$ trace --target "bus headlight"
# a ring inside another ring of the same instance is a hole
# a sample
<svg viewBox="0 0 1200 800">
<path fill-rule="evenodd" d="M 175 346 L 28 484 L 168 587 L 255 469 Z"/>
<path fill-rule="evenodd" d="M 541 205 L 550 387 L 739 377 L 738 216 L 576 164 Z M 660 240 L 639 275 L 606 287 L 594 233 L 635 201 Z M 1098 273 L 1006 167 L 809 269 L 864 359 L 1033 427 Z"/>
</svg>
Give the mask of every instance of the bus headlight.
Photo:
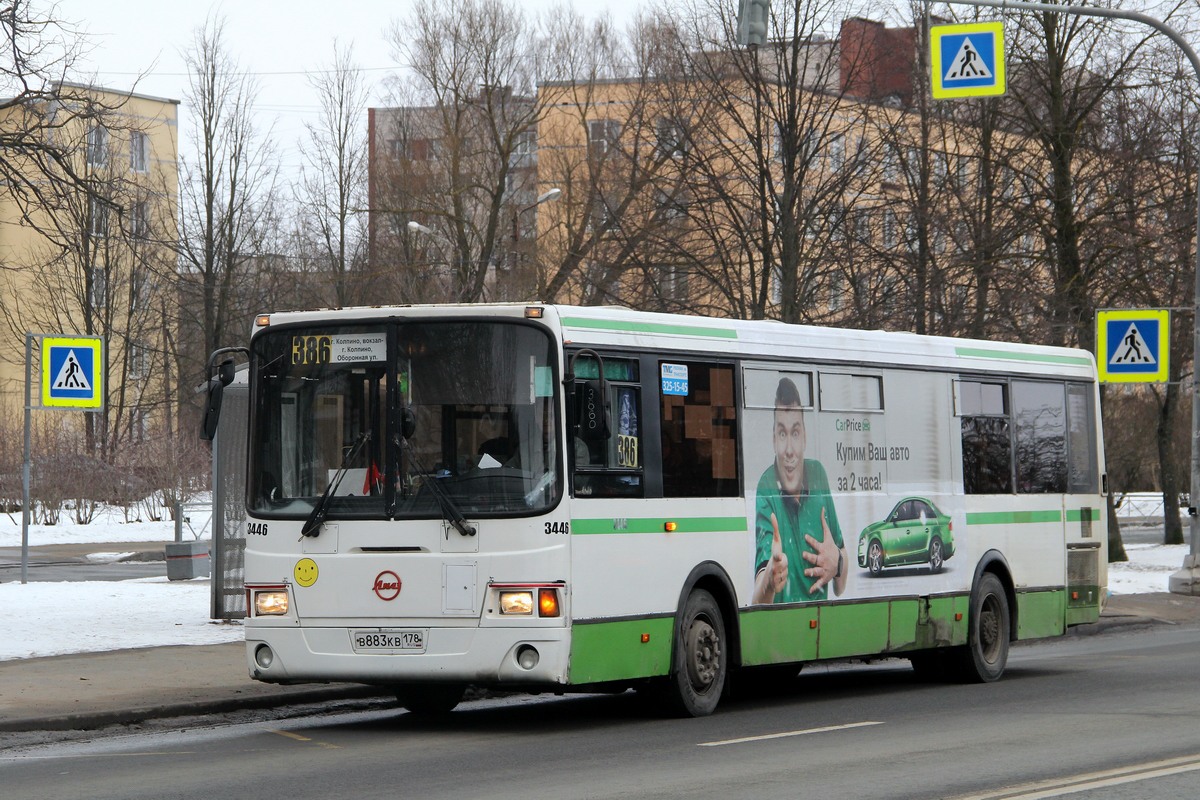
<svg viewBox="0 0 1200 800">
<path fill-rule="evenodd" d="M 564 583 L 544 584 L 531 583 L 492 584 L 496 605 L 492 607 L 501 616 L 519 616 L 543 618 L 560 618 L 563 614 L 562 606 Z"/>
<path fill-rule="evenodd" d="M 533 611 L 533 592 L 528 590 L 500 592 L 499 599 L 500 614 L 505 615 L 531 615 Z"/>
<path fill-rule="evenodd" d="M 289 608 L 289 602 L 287 590 L 265 590 L 253 592 L 255 616 L 287 615 Z"/>
</svg>

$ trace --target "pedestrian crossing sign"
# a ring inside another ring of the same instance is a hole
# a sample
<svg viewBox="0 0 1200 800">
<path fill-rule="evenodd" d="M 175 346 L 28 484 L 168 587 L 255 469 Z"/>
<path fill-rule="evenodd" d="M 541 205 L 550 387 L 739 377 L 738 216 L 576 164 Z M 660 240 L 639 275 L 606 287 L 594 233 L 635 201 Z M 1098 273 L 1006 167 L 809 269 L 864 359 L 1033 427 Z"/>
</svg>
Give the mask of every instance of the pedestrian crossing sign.
<svg viewBox="0 0 1200 800">
<path fill-rule="evenodd" d="M 1004 53 L 1003 23 L 998 21 L 932 26 L 930 31 L 932 94 L 935 99 L 944 99 L 1004 95 L 1006 87 Z"/>
<path fill-rule="evenodd" d="M 1123 310 L 1097 311 L 1097 351 L 1100 382 L 1112 383 L 1123 382 L 1164 383 L 1168 381 L 1170 344 L 1169 331 L 1169 311 L 1159 309 Z"/>
<path fill-rule="evenodd" d="M 100 410 L 103 406 L 103 340 L 98 337 L 46 337 L 41 338 L 41 398 L 43 407 Z"/>
</svg>

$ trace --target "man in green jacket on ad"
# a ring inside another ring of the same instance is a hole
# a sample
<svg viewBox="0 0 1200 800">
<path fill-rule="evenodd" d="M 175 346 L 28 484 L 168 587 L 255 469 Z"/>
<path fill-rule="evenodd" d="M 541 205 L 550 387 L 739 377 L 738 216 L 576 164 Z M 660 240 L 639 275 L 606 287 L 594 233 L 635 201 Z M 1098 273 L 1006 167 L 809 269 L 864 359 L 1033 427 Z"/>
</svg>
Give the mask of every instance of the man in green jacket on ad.
<svg viewBox="0 0 1200 800">
<path fill-rule="evenodd" d="M 752 602 L 756 604 L 779 602 L 800 602 L 826 599 L 829 585 L 838 596 L 845 590 L 850 565 L 824 468 L 818 461 L 804 458 L 806 438 L 799 391 L 791 378 L 780 378 L 776 392 L 773 435 L 775 459 L 759 480 L 756 498 L 756 571 Z"/>
</svg>

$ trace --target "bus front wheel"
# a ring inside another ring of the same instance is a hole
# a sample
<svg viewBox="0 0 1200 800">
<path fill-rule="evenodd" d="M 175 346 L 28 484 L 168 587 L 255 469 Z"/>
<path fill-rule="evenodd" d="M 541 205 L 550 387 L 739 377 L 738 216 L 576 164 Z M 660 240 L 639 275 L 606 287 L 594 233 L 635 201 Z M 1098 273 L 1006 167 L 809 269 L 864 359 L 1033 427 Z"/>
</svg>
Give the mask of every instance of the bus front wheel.
<svg viewBox="0 0 1200 800">
<path fill-rule="evenodd" d="M 670 677 L 669 696 L 673 710 L 683 715 L 696 717 L 709 715 L 714 711 L 721 697 L 726 680 L 728 659 L 724 621 L 717 602 L 707 590 L 698 589 L 689 594 L 680 623 L 675 635 L 673 663 Z"/>
</svg>

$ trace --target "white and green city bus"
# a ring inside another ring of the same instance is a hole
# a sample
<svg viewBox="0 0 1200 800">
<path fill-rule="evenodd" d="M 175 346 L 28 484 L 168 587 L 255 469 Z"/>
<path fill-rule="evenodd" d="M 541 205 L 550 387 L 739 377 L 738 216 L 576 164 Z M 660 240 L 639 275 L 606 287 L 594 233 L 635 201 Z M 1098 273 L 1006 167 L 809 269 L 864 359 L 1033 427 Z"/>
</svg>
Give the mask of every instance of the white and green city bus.
<svg viewBox="0 0 1200 800">
<path fill-rule="evenodd" d="M 793 672 L 806 662 L 853 657 L 907 657 L 917 670 L 978 682 L 1001 677 L 1011 641 L 1064 634 L 1068 626 L 1096 621 L 1106 592 L 1105 482 L 1095 362 L 1088 352 L 1062 348 L 554 305 L 447 305 L 290 312 L 259 316 L 251 339 L 245 630 L 249 673 L 265 682 L 343 681 L 392 686 L 413 710 L 449 710 L 469 686 L 552 692 L 635 688 L 666 699 L 684 715 L 712 713 L 732 672 L 761 666 Z"/>
</svg>

